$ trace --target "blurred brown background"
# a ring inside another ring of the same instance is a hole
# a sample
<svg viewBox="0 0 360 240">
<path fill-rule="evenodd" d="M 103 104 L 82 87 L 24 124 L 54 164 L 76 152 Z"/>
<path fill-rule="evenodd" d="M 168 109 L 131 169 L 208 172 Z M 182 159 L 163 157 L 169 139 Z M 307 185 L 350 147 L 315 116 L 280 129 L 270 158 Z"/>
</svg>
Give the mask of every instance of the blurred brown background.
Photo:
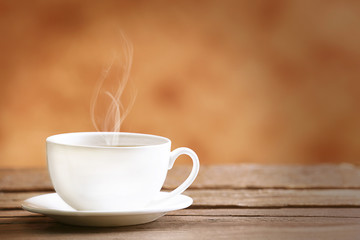
<svg viewBox="0 0 360 240">
<path fill-rule="evenodd" d="M 135 103 L 121 130 L 165 135 L 173 140 L 173 147 L 188 146 L 198 152 L 202 164 L 223 163 L 285 163 L 360 162 L 360 1 L 132 1 L 6 1 L 0 0 L 0 167 L 45 167 L 45 138 L 52 134 L 76 131 L 94 131 L 90 116 L 90 103 L 94 88 L 103 70 L 108 64 L 114 51 L 121 49 L 116 33 L 120 29 L 126 33 L 134 47 L 134 63 L 129 84 L 125 91 L 124 105 L 136 88 L 137 94 Z M 108 88 L 113 88 L 112 83 L 107 83 Z"/>
</svg>

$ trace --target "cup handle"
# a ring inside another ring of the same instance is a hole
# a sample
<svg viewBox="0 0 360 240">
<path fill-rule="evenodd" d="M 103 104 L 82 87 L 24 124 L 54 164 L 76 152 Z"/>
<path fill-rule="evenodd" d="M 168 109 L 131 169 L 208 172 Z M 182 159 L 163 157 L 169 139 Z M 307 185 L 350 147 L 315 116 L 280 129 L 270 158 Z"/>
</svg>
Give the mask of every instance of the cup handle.
<svg viewBox="0 0 360 240">
<path fill-rule="evenodd" d="M 193 167 L 190 174 L 186 180 L 179 186 L 177 188 L 170 192 L 166 198 L 169 198 L 182 193 L 183 192 L 192 184 L 196 177 L 199 171 L 200 165 L 198 157 L 194 151 L 188 148 L 184 147 L 181 147 L 174 150 L 170 153 L 170 159 L 168 169 L 170 170 L 173 166 L 176 159 L 181 155 L 187 155 L 192 159 L 193 163 Z"/>
</svg>

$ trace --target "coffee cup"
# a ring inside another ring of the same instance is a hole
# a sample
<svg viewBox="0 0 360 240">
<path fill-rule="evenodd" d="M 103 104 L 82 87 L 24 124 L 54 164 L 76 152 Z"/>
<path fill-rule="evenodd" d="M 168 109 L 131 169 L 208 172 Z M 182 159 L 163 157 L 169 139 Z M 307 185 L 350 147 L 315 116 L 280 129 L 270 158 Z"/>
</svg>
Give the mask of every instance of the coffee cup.
<svg viewBox="0 0 360 240">
<path fill-rule="evenodd" d="M 78 132 L 60 134 L 51 136 L 46 139 L 48 169 L 52 183 L 56 192 L 65 202 L 76 210 L 87 211 L 119 211 L 139 209 L 146 206 L 159 196 L 162 187 L 169 169 L 171 169 L 177 157 L 184 154 L 191 157 L 193 166 L 190 174 L 184 182 L 174 190 L 162 196 L 168 198 L 180 194 L 190 186 L 197 176 L 199 169 L 199 161 L 195 152 L 188 148 L 177 148 L 171 152 L 171 141 L 164 137 L 153 135 L 136 133 L 104 132 Z"/>
</svg>

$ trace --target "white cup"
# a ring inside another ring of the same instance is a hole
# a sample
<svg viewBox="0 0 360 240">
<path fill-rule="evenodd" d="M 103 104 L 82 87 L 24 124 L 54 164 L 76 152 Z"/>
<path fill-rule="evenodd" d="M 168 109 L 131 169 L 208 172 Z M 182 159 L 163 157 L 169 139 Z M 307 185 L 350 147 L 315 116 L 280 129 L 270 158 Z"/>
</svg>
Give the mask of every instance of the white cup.
<svg viewBox="0 0 360 240">
<path fill-rule="evenodd" d="M 179 148 L 170 152 L 171 142 L 168 138 L 153 135 L 133 133 L 105 132 L 80 132 L 76 133 L 68 133 L 50 136 L 46 139 L 47 145 L 47 160 L 50 177 L 55 190 L 64 201 L 76 210 L 87 210 L 102 211 L 131 210 L 144 207 L 157 197 L 164 183 L 168 169 L 171 169 L 177 157 L 183 154 L 190 156 L 193 162 L 193 167 L 189 176 L 179 187 L 167 194 L 166 198 L 174 196 L 183 192 L 190 186 L 197 176 L 199 169 L 199 161 L 195 152 L 188 148 Z M 118 147 L 108 146 L 109 142 L 113 145 L 122 145 Z"/>
</svg>

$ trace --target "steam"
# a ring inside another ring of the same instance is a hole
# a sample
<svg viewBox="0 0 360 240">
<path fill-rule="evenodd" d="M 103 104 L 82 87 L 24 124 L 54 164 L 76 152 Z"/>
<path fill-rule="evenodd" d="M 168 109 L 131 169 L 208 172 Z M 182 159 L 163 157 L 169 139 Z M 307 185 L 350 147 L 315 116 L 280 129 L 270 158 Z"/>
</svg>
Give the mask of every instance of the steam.
<svg viewBox="0 0 360 240">
<path fill-rule="evenodd" d="M 116 54 L 114 54 L 110 64 L 103 72 L 95 87 L 95 90 L 91 101 L 91 105 L 90 109 L 92 122 L 96 130 L 100 132 L 120 132 L 122 123 L 127 116 L 135 101 L 136 94 L 133 94 L 127 107 L 122 104 L 121 99 L 125 88 L 129 80 L 130 72 L 132 64 L 133 56 L 133 47 L 122 31 L 120 34 L 121 57 Z M 110 104 L 107 109 L 105 116 L 103 119 L 103 125 L 99 126 L 98 122 L 96 120 L 96 116 L 95 112 L 99 97 L 103 94 L 110 100 Z M 112 70 L 112 69 L 116 64 L 120 66 L 121 71 L 117 71 L 116 80 L 117 87 L 115 92 L 111 92 L 107 90 L 103 89 L 104 83 L 109 76 L 109 74 Z M 113 145 L 116 144 L 116 139 L 111 140 L 106 139 L 106 143 L 109 145 Z"/>
</svg>

